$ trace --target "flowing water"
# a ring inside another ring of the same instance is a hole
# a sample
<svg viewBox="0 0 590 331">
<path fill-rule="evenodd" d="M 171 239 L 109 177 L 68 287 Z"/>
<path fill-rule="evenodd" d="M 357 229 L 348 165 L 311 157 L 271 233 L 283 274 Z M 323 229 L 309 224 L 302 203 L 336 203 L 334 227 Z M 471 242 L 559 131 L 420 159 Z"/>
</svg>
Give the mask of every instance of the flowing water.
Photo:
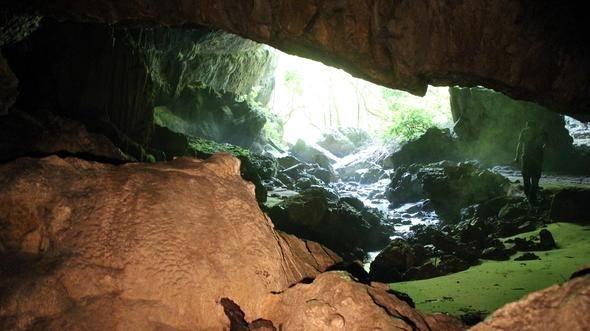
<svg viewBox="0 0 590 331">
<path fill-rule="evenodd" d="M 397 145 L 388 144 L 384 145 L 372 144 L 358 152 L 338 160 L 334 167 L 335 171 L 341 175 L 339 181 L 333 185 L 342 196 L 351 196 L 357 198 L 363 202 L 365 206 L 378 209 L 384 215 L 384 222 L 394 226 L 395 231 L 390 239 L 407 237 L 411 232 L 411 227 L 415 225 L 437 225 L 440 221 L 434 210 L 428 208 L 428 201 L 424 200 L 413 203 L 408 203 L 397 206 L 391 205 L 386 196 L 386 191 L 390 181 L 390 176 L 393 170 L 383 170 L 383 174 L 380 179 L 373 183 L 363 183 L 358 178 L 372 169 L 381 168 L 382 161 L 397 149 Z M 370 264 L 380 252 L 376 251 L 368 253 L 368 258 L 365 262 L 365 268 L 368 272 Z"/>
</svg>

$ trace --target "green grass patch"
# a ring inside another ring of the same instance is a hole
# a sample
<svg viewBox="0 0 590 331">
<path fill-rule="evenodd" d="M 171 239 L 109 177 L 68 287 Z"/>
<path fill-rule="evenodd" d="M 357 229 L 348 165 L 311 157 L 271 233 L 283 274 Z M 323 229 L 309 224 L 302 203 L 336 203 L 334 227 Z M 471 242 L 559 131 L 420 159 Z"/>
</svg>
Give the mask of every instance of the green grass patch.
<svg viewBox="0 0 590 331">
<path fill-rule="evenodd" d="M 409 294 L 415 302 L 418 309 L 427 312 L 443 312 L 458 316 L 467 310 L 472 310 L 492 312 L 505 304 L 519 299 L 529 293 L 567 280 L 573 272 L 586 265 L 590 264 L 590 226 L 585 226 L 568 223 L 552 223 L 546 228 L 551 231 L 559 248 L 554 250 L 542 252 L 534 252 L 542 259 L 533 261 L 489 261 L 485 260 L 479 265 L 462 272 L 426 280 L 403 282 L 390 284 L 391 288 Z M 527 237 L 538 234 L 538 230 L 521 234 L 514 237 Z M 511 257 L 514 258 L 523 254 L 520 252 Z"/>
</svg>

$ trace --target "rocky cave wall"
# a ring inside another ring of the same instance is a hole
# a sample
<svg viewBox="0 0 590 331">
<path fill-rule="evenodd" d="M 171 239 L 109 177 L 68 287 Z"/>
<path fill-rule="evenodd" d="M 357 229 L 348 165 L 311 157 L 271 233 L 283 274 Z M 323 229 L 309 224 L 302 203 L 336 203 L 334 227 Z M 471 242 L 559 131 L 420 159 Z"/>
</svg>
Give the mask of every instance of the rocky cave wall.
<svg viewBox="0 0 590 331">
<path fill-rule="evenodd" d="M 590 120 L 590 64 L 588 35 L 581 33 L 586 26 L 582 2 L 551 2 L 528 0 L 502 0 L 491 2 L 483 0 L 445 1 L 420 0 L 370 1 L 293 0 L 219 1 L 181 0 L 163 2 L 154 0 L 145 0 L 129 2 L 114 0 L 46 1 L 27 1 L 2 0 L 3 5 L 21 11 L 36 11 L 62 19 L 108 23 L 138 23 L 171 26 L 182 26 L 198 24 L 221 29 L 272 45 L 289 52 L 316 59 L 344 68 L 353 74 L 383 85 L 412 92 L 420 95 L 425 93 L 428 84 L 469 86 L 482 85 L 505 93 L 514 98 L 536 101 L 556 111 L 568 114 L 583 120 Z"/>
<path fill-rule="evenodd" d="M 42 17 L 34 16 L 26 16 L 14 15 L 5 10 L 0 10 L 0 47 L 2 47 L 16 43 L 27 37 L 32 31 L 36 30 Z M 8 64 L 2 52 L 0 50 L 0 115 L 6 114 L 12 107 L 16 101 L 18 94 L 18 80 L 14 73 Z"/>
<path fill-rule="evenodd" d="M 564 118 L 534 103 L 514 100 L 500 93 L 484 88 L 464 88 L 454 87 L 450 89 L 452 115 L 455 122 L 454 131 L 457 135 L 461 143 L 462 152 L 490 164 L 508 164 L 514 159 L 519 136 L 527 121 L 534 121 L 537 127 L 548 134 L 547 147 L 544 162 L 545 169 L 552 170 L 570 170 L 572 159 L 578 156 L 573 146 L 573 140 L 565 126 Z"/>
<path fill-rule="evenodd" d="M 188 122 L 194 130 L 187 133 L 223 142 L 229 142 L 249 147 L 259 138 L 265 120 L 261 112 L 246 102 L 235 101 L 238 96 L 248 94 L 254 86 L 261 86 L 260 101 L 268 100 L 273 84 L 274 56 L 263 46 L 236 36 L 203 28 L 178 30 L 165 28 L 122 28 L 91 24 L 61 23 L 45 19 L 39 29 L 27 39 L 4 48 L 7 61 L 2 61 L 3 75 L 3 97 L 6 101 L 5 112 L 16 99 L 16 77 L 20 78 L 20 95 L 16 108 L 30 112 L 52 112 L 82 121 L 93 131 L 105 134 L 126 152 L 138 159 L 145 160 L 150 153 L 160 160 L 159 153 L 149 149 L 154 129 L 154 106 L 166 106 L 175 117 Z M 237 134 L 237 125 L 250 129 Z M 183 126 L 175 125 L 171 129 L 182 130 Z"/>
</svg>

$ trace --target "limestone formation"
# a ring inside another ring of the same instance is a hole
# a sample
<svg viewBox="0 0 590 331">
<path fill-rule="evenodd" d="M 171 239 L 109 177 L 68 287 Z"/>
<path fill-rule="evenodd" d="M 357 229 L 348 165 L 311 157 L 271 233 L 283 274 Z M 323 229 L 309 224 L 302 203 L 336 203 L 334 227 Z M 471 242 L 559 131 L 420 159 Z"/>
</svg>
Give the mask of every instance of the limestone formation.
<svg viewBox="0 0 590 331">
<path fill-rule="evenodd" d="M 586 27 L 582 2 L 566 2 L 562 3 L 521 0 L 500 0 L 492 2 L 484 0 L 446 1 L 416 0 L 372 1 L 292 0 L 273 1 L 267 0 L 245 1 L 224 0 L 220 1 L 185 0 L 167 1 L 143 0 L 131 1 L 109 0 L 81 0 L 74 3 L 68 0 L 47 2 L 36 2 L 34 8 L 47 15 L 63 19 L 109 23 L 141 22 L 166 26 L 203 25 L 229 31 L 301 56 L 311 57 L 346 69 L 353 74 L 375 82 L 421 95 L 426 92 L 427 84 L 472 86 L 481 85 L 504 92 L 514 98 L 537 101 L 555 110 L 588 119 L 590 115 L 590 62 L 587 36 L 580 33 Z M 6 5 L 22 10 L 22 1 L 3 0 Z"/>
<path fill-rule="evenodd" d="M 3 52 L 12 70 L 21 82 L 19 104 L 21 111 L 44 109 L 81 121 L 96 131 L 104 132 L 112 141 L 137 159 L 142 159 L 142 152 L 137 148 L 129 148 L 128 139 L 144 147 L 148 146 L 153 136 L 154 116 L 158 123 L 179 132 L 218 141 L 250 147 L 259 139 L 266 120 L 262 113 L 248 102 L 236 100 L 237 96 L 249 95 L 253 86 L 265 87 L 259 93 L 259 98 L 268 97 L 274 64 L 272 53 L 264 46 L 237 36 L 202 28 L 181 29 L 130 27 L 115 27 L 67 22 L 57 22 L 47 19 L 26 41 L 4 47 Z M 11 82 L 0 60 L 0 100 L 4 100 L 4 90 L 11 92 L 4 81 Z M 169 111 L 153 112 L 156 106 Z M 115 129 L 104 129 L 109 125 Z"/>
<path fill-rule="evenodd" d="M 342 259 L 319 244 L 275 231 L 271 222 L 260 210 L 255 198 L 253 185 L 240 179 L 238 159 L 226 154 L 217 154 L 207 160 L 180 158 L 170 162 L 153 164 L 129 163 L 118 166 L 53 156 L 41 159 L 21 158 L 0 166 L 0 256 L 2 263 L 0 271 L 0 329 L 7 330 L 211 330 L 228 329 L 236 319 L 252 327 L 273 325 L 286 330 L 299 330 L 302 325 L 328 326 L 325 330 L 377 326 L 387 329 L 416 327 L 421 330 L 443 326 L 449 330 L 461 330 L 461 324 L 451 318 L 423 315 L 388 293 L 353 281 L 346 273 L 333 272 L 317 275 Z M 291 285 L 317 277 L 311 285 Z"/>
<path fill-rule="evenodd" d="M 222 309 L 216 301 L 226 297 L 236 301 L 249 316 L 261 316 L 260 302 L 270 291 L 280 291 L 305 278 L 314 276 L 339 259 L 336 255 L 316 244 L 275 232 L 271 222 L 260 210 L 255 199 L 253 186 L 239 178 L 239 160 L 226 155 L 217 155 L 206 161 L 179 159 L 169 163 L 108 165 L 67 158 L 21 159 L 0 166 L 0 207 L 2 267 L 1 286 L 4 290 L 0 307 L 0 329 L 26 330 L 35 327 L 51 330 L 81 329 L 140 330 L 163 329 L 219 329 L 228 323 Z"/>
<path fill-rule="evenodd" d="M 354 282 L 348 274 L 340 272 L 330 272 L 319 275 L 312 284 L 299 284 L 280 293 L 272 295 L 266 298 L 262 305 L 265 312 L 264 318 L 271 320 L 285 330 L 427 330 L 443 331 L 448 330 L 463 330 L 464 326 L 457 320 L 444 315 L 433 315 L 425 316 L 414 310 L 405 302 L 390 294 L 383 288 L 370 286 Z M 356 316 L 364 316 L 361 321 Z"/>
<path fill-rule="evenodd" d="M 520 300 L 506 305 L 495 312 L 485 321 L 473 327 L 472 331 L 529 330 L 590 330 L 590 321 L 586 313 L 590 310 L 590 276 L 581 276 L 560 285 L 556 285 L 540 291 L 532 293 Z"/>
</svg>

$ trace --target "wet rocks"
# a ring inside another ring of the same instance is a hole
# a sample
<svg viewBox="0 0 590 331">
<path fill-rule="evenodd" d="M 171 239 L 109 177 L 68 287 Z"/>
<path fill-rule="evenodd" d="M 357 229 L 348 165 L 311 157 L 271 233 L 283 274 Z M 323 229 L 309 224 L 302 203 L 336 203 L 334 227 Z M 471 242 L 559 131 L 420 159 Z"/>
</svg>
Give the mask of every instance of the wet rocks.
<svg viewBox="0 0 590 331">
<path fill-rule="evenodd" d="M 437 266 L 437 270 L 439 270 L 439 275 L 444 275 L 458 272 L 466 270 L 471 266 L 468 262 L 454 255 L 443 255 L 440 260 Z"/>
<path fill-rule="evenodd" d="M 528 251 L 544 251 L 551 250 L 557 248 L 557 245 L 550 231 L 546 229 L 542 229 L 537 236 L 531 236 L 528 238 L 524 238 L 518 237 L 504 241 L 508 244 L 511 244 L 514 250 L 527 252 Z"/>
<path fill-rule="evenodd" d="M 329 151 L 331 153 L 339 157 L 343 157 L 352 153 L 366 143 L 370 141 L 371 138 L 367 132 L 361 129 L 355 128 L 337 128 L 339 129 L 334 129 L 324 134 L 323 135 L 318 142 L 318 145 Z"/>
<path fill-rule="evenodd" d="M 337 178 L 332 167 L 331 162 L 318 161 L 326 166 L 324 167 L 314 161 L 310 163 L 303 161 L 294 155 L 281 156 L 277 160 L 277 172 L 276 177 L 280 182 L 284 188 L 298 191 L 307 189 L 313 186 L 326 186 L 331 183 Z M 315 155 L 320 158 L 310 157 L 314 160 L 328 160 L 323 158 L 322 153 Z M 301 140 L 302 146 L 306 145 Z M 310 159 L 308 154 L 307 159 Z"/>
<path fill-rule="evenodd" d="M 502 261 L 509 260 L 512 254 L 514 254 L 514 250 L 510 249 L 507 249 L 503 243 L 500 242 L 495 245 L 487 248 L 482 251 L 481 257 L 484 259 Z"/>
<path fill-rule="evenodd" d="M 467 206 L 501 196 L 505 196 L 508 188 L 508 180 L 502 176 L 486 170 L 480 170 L 475 165 L 468 163 L 453 164 L 449 165 L 442 163 L 442 173 L 436 170 L 427 172 L 422 178 L 422 186 L 428 197 L 431 201 L 434 208 L 442 219 L 452 223 L 458 221 L 461 209 Z"/>
<path fill-rule="evenodd" d="M 390 281 L 422 279 L 435 277 L 464 270 L 478 263 L 479 259 L 497 260 L 502 261 L 509 260 L 517 251 L 526 252 L 555 249 L 556 245 L 551 233 L 545 229 L 541 230 L 538 236 L 531 236 L 531 238 L 516 238 L 505 240 L 499 239 L 504 237 L 533 230 L 542 226 L 547 221 L 544 217 L 545 211 L 524 209 L 523 204 L 523 198 L 501 196 L 461 209 L 461 221 L 456 224 L 416 225 L 410 227 L 411 232 L 405 239 L 411 249 L 412 255 L 417 262 L 410 266 L 402 268 L 398 264 L 387 262 L 390 266 L 390 270 L 386 272 L 386 276 L 378 276 Z M 373 263 L 371 267 L 375 266 L 378 273 L 383 268 L 382 261 L 386 261 L 385 255 Z M 417 206 L 408 204 L 407 211 L 413 211 Z M 398 247 L 396 253 L 403 252 Z M 396 243 L 391 244 L 395 247 L 400 245 Z"/>
<path fill-rule="evenodd" d="M 455 223 L 459 221 L 461 209 L 465 207 L 499 197 L 506 196 L 509 183 L 507 179 L 502 176 L 489 171 L 480 169 L 472 163 L 456 163 L 444 161 L 423 166 L 415 165 L 405 168 L 399 168 L 392 176 L 392 181 L 387 191 L 387 198 L 394 203 L 400 203 L 419 200 L 421 198 L 428 198 L 442 220 L 448 223 Z"/>
<path fill-rule="evenodd" d="M 404 273 L 402 278 L 405 280 L 419 280 L 433 278 L 437 277 L 441 275 L 438 270 L 436 265 L 431 260 L 421 265 L 413 267 L 409 269 Z"/>
<path fill-rule="evenodd" d="M 363 169 L 363 171 L 357 172 L 361 175 L 360 178 L 360 183 L 363 184 L 371 184 L 375 183 L 381 179 L 385 178 L 386 174 L 384 170 L 380 167 L 378 166 L 374 166 L 368 169 Z"/>
<path fill-rule="evenodd" d="M 539 233 L 539 245 L 538 245 L 540 250 L 549 250 L 553 249 L 557 247 L 556 243 L 550 231 L 546 229 L 542 229 Z"/>
<path fill-rule="evenodd" d="M 414 202 L 424 198 L 425 194 L 422 188 L 422 185 L 419 177 L 419 173 L 418 165 L 414 165 L 408 168 L 398 168 L 391 176 L 391 182 L 386 192 L 386 195 L 389 201 L 395 206 L 410 202 Z"/>
<path fill-rule="evenodd" d="M 457 242 L 456 239 L 431 226 L 412 226 L 414 233 L 406 239 L 395 239 L 379 254 L 371 264 L 370 273 L 373 280 L 384 282 L 392 282 L 404 280 L 412 280 L 432 278 L 465 270 L 478 262 L 481 252 L 474 248 Z"/>
<path fill-rule="evenodd" d="M 404 239 L 395 239 L 383 250 L 379 254 L 371 264 L 370 271 L 370 278 L 376 281 L 388 283 L 394 282 L 402 280 L 405 272 L 409 269 L 421 263 L 418 259 L 411 246 Z"/>
<path fill-rule="evenodd" d="M 590 200 L 590 189 L 581 189 L 567 189 L 561 190 L 554 195 L 551 206 L 550 215 L 551 219 L 568 222 L 575 222 L 583 224 L 590 224 L 590 204 L 588 203 Z"/>
<path fill-rule="evenodd" d="M 321 187 L 312 187 L 301 191 L 299 195 L 287 198 L 269 210 L 269 215 L 277 228 L 286 232 L 294 234 L 304 238 L 320 242 L 346 257 L 355 256 L 362 259 L 364 252 L 383 248 L 389 241 L 388 236 L 391 229 L 381 223 L 382 216 L 379 212 L 365 207 L 360 200 L 348 197 L 340 198 L 333 193 Z"/>
<path fill-rule="evenodd" d="M 288 155 L 277 158 L 277 172 L 276 177 L 280 182 L 284 188 L 292 190 L 304 190 L 316 186 L 326 186 L 331 183 L 337 178 L 330 164 L 326 169 L 315 163 L 308 163 L 304 162 L 292 155 Z"/>
<path fill-rule="evenodd" d="M 540 257 L 533 253 L 532 253 L 528 252 L 530 253 L 525 253 L 515 258 L 514 261 L 525 261 L 536 260 L 540 260 Z"/>
<path fill-rule="evenodd" d="M 318 142 L 318 145 L 329 151 L 331 153 L 339 157 L 343 157 L 352 153 L 355 149 L 355 145 L 345 136 L 341 132 L 337 130 L 333 130 L 333 131 L 326 133 L 322 136 Z"/>
<path fill-rule="evenodd" d="M 308 163 L 317 163 L 320 167 L 328 169 L 337 161 L 336 157 L 326 150 L 316 145 L 311 145 L 300 139 L 291 147 L 290 151 L 292 155 L 296 157 L 302 161 Z"/>
<path fill-rule="evenodd" d="M 421 163 L 425 164 L 435 162 L 442 160 L 448 160 L 455 161 L 459 160 L 457 143 L 449 129 L 429 128 L 423 135 L 416 139 L 408 142 L 403 145 L 400 150 L 394 153 L 389 156 L 387 164 L 389 164 L 394 168 L 412 165 L 410 164 Z"/>
<path fill-rule="evenodd" d="M 517 251 L 533 251 L 538 249 L 537 245 L 534 241 L 534 238 L 526 239 L 527 238 L 522 238 L 516 237 L 518 238 L 510 239 L 506 240 L 505 242 L 509 244 L 512 244 L 513 249 Z"/>
</svg>

